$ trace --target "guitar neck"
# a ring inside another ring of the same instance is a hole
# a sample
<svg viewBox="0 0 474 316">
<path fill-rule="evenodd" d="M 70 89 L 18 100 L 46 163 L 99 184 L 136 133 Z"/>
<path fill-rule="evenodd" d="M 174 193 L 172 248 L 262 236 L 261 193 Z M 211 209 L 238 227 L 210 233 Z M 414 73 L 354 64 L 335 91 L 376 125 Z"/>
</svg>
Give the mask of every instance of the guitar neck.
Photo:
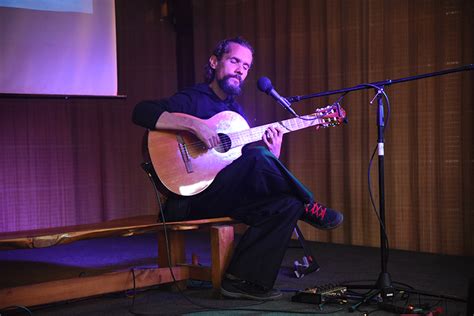
<svg viewBox="0 0 474 316">
<path fill-rule="evenodd" d="M 319 125 L 323 123 L 323 120 L 314 116 L 310 115 L 306 115 L 299 118 L 293 118 L 264 125 L 237 132 L 232 133 L 228 135 L 232 140 L 232 147 L 242 146 L 243 145 L 261 140 L 263 135 L 267 129 L 271 126 L 278 127 L 282 130 L 284 134 L 302 129 L 313 126 Z"/>
</svg>

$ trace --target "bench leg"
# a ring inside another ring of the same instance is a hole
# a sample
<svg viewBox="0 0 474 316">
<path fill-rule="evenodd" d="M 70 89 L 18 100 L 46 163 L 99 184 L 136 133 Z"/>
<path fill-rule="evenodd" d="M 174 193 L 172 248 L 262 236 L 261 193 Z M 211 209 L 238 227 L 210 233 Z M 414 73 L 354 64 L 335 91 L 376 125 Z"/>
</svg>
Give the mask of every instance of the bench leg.
<svg viewBox="0 0 474 316">
<path fill-rule="evenodd" d="M 234 231 L 234 226 L 213 226 L 210 231 L 211 235 L 211 272 L 212 284 L 214 289 L 219 289 L 221 284 L 222 277 L 228 264 L 233 251 Z"/>
<path fill-rule="evenodd" d="M 167 248 L 165 235 L 163 231 L 158 232 L 158 264 L 159 268 L 169 267 L 170 263 L 173 268 L 179 264 L 182 264 L 186 262 L 185 249 L 185 244 L 184 235 L 179 231 L 168 230 L 167 232 L 169 244 Z M 176 284 L 179 288 L 184 289 L 186 288 L 186 280 L 176 282 Z M 168 248 L 170 252 L 170 262 L 168 260 Z"/>
<path fill-rule="evenodd" d="M 170 255 L 171 265 L 175 266 L 180 263 L 185 263 L 185 246 L 184 237 L 182 232 L 169 230 L 167 232 L 168 236 Z M 169 266 L 166 241 L 164 231 L 160 231 L 158 234 L 158 263 L 159 267 L 167 267 Z"/>
</svg>

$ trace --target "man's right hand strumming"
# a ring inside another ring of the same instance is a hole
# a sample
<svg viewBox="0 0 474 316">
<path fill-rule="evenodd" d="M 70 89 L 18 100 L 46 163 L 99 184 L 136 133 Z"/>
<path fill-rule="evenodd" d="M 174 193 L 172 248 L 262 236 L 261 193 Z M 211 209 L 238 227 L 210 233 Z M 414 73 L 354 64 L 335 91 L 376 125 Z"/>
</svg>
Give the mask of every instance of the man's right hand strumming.
<svg viewBox="0 0 474 316">
<path fill-rule="evenodd" d="M 188 131 L 196 135 L 209 149 L 215 147 L 220 144 L 220 139 L 216 131 L 211 128 L 202 120 L 193 116 L 181 113 L 177 113 L 163 112 L 157 121 L 154 127 L 158 130 L 160 129 L 164 129 L 181 130 Z"/>
</svg>

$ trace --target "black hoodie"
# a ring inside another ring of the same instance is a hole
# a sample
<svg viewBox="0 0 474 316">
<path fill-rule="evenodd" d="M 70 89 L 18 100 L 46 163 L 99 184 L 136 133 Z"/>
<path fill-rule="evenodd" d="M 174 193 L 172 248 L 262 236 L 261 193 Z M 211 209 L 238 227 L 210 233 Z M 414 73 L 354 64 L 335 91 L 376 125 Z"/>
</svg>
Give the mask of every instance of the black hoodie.
<svg viewBox="0 0 474 316">
<path fill-rule="evenodd" d="M 245 118 L 246 118 L 241 106 L 231 96 L 225 100 L 221 100 L 208 85 L 204 84 L 198 84 L 192 87 L 186 88 L 167 99 L 151 101 L 143 101 L 137 104 L 133 112 L 132 120 L 136 124 L 149 129 L 153 130 L 158 119 L 163 112 L 176 112 L 185 113 L 203 119 L 208 119 L 218 113 L 225 111 L 233 111 L 238 113 Z"/>
</svg>

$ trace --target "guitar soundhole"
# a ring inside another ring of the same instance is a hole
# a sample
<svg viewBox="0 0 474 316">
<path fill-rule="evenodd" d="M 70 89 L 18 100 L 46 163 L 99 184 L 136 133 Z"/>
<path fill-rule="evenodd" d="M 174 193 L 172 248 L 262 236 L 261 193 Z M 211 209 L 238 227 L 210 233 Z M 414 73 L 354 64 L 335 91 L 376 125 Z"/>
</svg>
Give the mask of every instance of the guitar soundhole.
<svg viewBox="0 0 474 316">
<path fill-rule="evenodd" d="M 230 137 L 225 134 L 218 133 L 221 143 L 219 146 L 215 147 L 215 150 L 221 153 L 225 153 L 226 152 L 230 149 L 232 144 L 231 141 Z"/>
</svg>

